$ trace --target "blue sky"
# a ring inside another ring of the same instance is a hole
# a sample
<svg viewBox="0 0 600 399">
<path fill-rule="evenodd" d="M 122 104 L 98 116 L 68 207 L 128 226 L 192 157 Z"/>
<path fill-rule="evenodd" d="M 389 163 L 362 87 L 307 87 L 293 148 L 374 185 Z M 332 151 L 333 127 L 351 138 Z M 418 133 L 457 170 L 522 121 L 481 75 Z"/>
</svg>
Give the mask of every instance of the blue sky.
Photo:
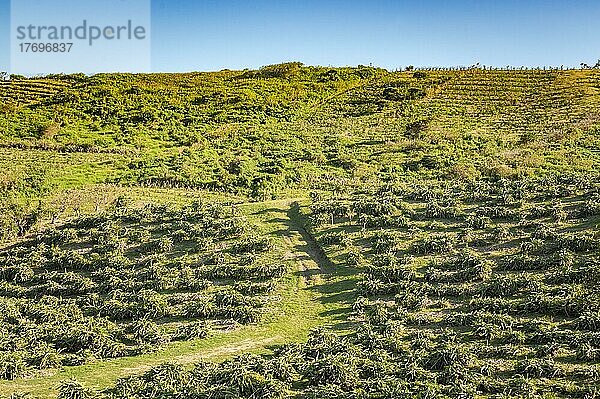
<svg viewBox="0 0 600 399">
<path fill-rule="evenodd" d="M 392 69 L 411 64 L 418 66 L 445 66 L 468 65 L 478 62 L 496 66 L 577 65 L 581 62 L 595 63 L 600 56 L 600 31 L 597 27 L 600 16 L 600 0 L 557 0 L 484 0 L 364 1 L 346 0 L 322 1 L 258 0 L 250 1 L 228 0 L 152 0 L 152 66 L 154 71 L 180 71 L 254 68 L 273 63 L 295 60 L 314 65 L 343 65 L 372 64 Z M 0 71 L 8 67 L 9 0 L 0 0 Z"/>
</svg>

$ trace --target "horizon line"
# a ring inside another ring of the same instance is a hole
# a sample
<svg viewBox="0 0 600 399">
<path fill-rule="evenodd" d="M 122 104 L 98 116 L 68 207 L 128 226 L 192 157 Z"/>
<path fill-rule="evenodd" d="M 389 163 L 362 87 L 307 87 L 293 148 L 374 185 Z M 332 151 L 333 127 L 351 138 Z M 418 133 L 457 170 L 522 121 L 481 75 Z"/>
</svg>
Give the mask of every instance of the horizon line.
<svg viewBox="0 0 600 399">
<path fill-rule="evenodd" d="M 265 68 L 276 66 L 299 64 L 298 67 L 315 68 L 329 68 L 333 69 L 354 68 L 370 68 L 383 70 L 392 73 L 418 71 L 444 72 L 461 71 L 567 71 L 596 70 L 600 69 L 600 58 L 595 65 L 591 65 L 581 62 L 579 66 L 567 65 L 510 65 L 500 66 L 477 63 L 470 65 L 426 66 L 414 66 L 410 64 L 406 66 L 399 66 L 395 68 L 389 68 L 375 65 L 371 63 L 367 65 L 363 64 L 351 65 L 315 65 L 305 64 L 300 61 L 287 61 L 271 64 L 266 64 L 259 67 L 233 68 L 227 68 L 207 70 L 161 71 L 139 72 L 116 71 L 92 73 L 76 72 L 64 72 L 27 75 L 15 73 L 8 71 L 0 71 L 0 76 L 4 75 L 4 81 L 22 77 L 29 78 L 42 78 L 56 76 L 65 76 L 84 75 L 88 77 L 110 74 L 135 75 L 172 74 L 172 75 L 181 74 L 206 73 L 231 72 L 259 71 Z"/>
</svg>

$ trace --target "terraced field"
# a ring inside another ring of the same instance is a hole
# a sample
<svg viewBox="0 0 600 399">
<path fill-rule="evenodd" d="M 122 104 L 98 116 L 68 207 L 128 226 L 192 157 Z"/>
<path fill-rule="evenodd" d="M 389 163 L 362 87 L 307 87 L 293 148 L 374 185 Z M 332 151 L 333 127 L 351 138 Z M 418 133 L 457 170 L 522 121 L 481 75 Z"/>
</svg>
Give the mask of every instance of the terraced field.
<svg viewBox="0 0 600 399">
<path fill-rule="evenodd" d="M 55 96 L 70 86 L 70 82 L 56 79 L 26 79 L 22 80 L 16 80 L 0 81 L 0 96 L 5 106 L 17 105 L 17 106 L 38 104 Z"/>
</svg>

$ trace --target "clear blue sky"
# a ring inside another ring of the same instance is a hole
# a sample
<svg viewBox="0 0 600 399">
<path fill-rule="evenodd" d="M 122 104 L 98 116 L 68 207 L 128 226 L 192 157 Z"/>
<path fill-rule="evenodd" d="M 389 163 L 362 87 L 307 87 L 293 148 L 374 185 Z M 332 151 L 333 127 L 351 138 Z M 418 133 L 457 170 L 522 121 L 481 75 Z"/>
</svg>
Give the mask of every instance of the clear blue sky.
<svg viewBox="0 0 600 399">
<path fill-rule="evenodd" d="M 577 65 L 581 62 L 594 63 L 600 56 L 600 1 L 596 0 L 458 0 L 452 1 L 430 0 L 365 1 L 347 0 L 322 1 L 258 0 L 249 1 L 229 0 L 153 0 L 152 35 L 152 62 L 154 71 L 179 71 L 253 68 L 272 63 L 295 60 L 314 65 L 343 65 L 372 64 L 392 69 L 410 64 L 418 66 L 444 66 L 469 65 L 476 62 L 496 66 Z M 0 71 L 8 68 L 9 0 L 0 0 Z"/>
</svg>

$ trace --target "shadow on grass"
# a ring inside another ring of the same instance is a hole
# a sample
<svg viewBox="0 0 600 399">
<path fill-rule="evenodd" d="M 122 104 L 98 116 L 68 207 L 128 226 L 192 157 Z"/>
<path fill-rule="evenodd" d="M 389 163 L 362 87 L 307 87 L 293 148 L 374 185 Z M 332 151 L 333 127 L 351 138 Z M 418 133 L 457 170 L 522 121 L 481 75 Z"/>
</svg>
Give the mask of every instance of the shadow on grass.
<svg viewBox="0 0 600 399">
<path fill-rule="evenodd" d="M 298 262 L 310 260 L 317 264 L 319 269 L 313 269 L 298 271 L 293 274 L 314 283 L 303 288 L 316 294 L 315 299 L 325 306 L 326 310 L 320 313 L 321 317 L 330 321 L 327 326 L 333 330 L 340 331 L 348 331 L 353 323 L 348 320 L 352 310 L 352 306 L 356 298 L 356 287 L 359 271 L 355 268 L 335 265 L 329 258 L 315 239 L 305 227 L 308 221 L 306 216 L 301 213 L 299 202 L 293 202 L 288 209 L 272 207 L 256 210 L 251 214 L 265 217 L 263 222 L 287 227 L 268 232 L 270 235 L 282 237 L 291 237 L 297 234 L 301 236 L 301 241 L 294 244 L 293 251 L 298 255 L 294 260 Z"/>
<path fill-rule="evenodd" d="M 296 251 L 305 254 L 318 265 L 319 269 L 296 272 L 296 275 L 303 276 L 308 279 L 314 279 L 318 276 L 321 281 L 316 284 L 308 286 L 306 289 L 316 293 L 319 301 L 329 309 L 319 315 L 335 322 L 330 328 L 337 330 L 346 330 L 353 324 L 348 320 L 356 297 L 356 289 L 358 269 L 344 266 L 342 267 L 334 265 L 313 237 L 305 227 L 307 221 L 305 216 L 301 214 L 299 204 L 294 202 L 288 212 L 288 226 L 291 231 L 299 233 L 303 240 L 304 244 L 296 246 Z M 338 305 L 334 309 L 330 306 L 334 304 Z"/>
</svg>

